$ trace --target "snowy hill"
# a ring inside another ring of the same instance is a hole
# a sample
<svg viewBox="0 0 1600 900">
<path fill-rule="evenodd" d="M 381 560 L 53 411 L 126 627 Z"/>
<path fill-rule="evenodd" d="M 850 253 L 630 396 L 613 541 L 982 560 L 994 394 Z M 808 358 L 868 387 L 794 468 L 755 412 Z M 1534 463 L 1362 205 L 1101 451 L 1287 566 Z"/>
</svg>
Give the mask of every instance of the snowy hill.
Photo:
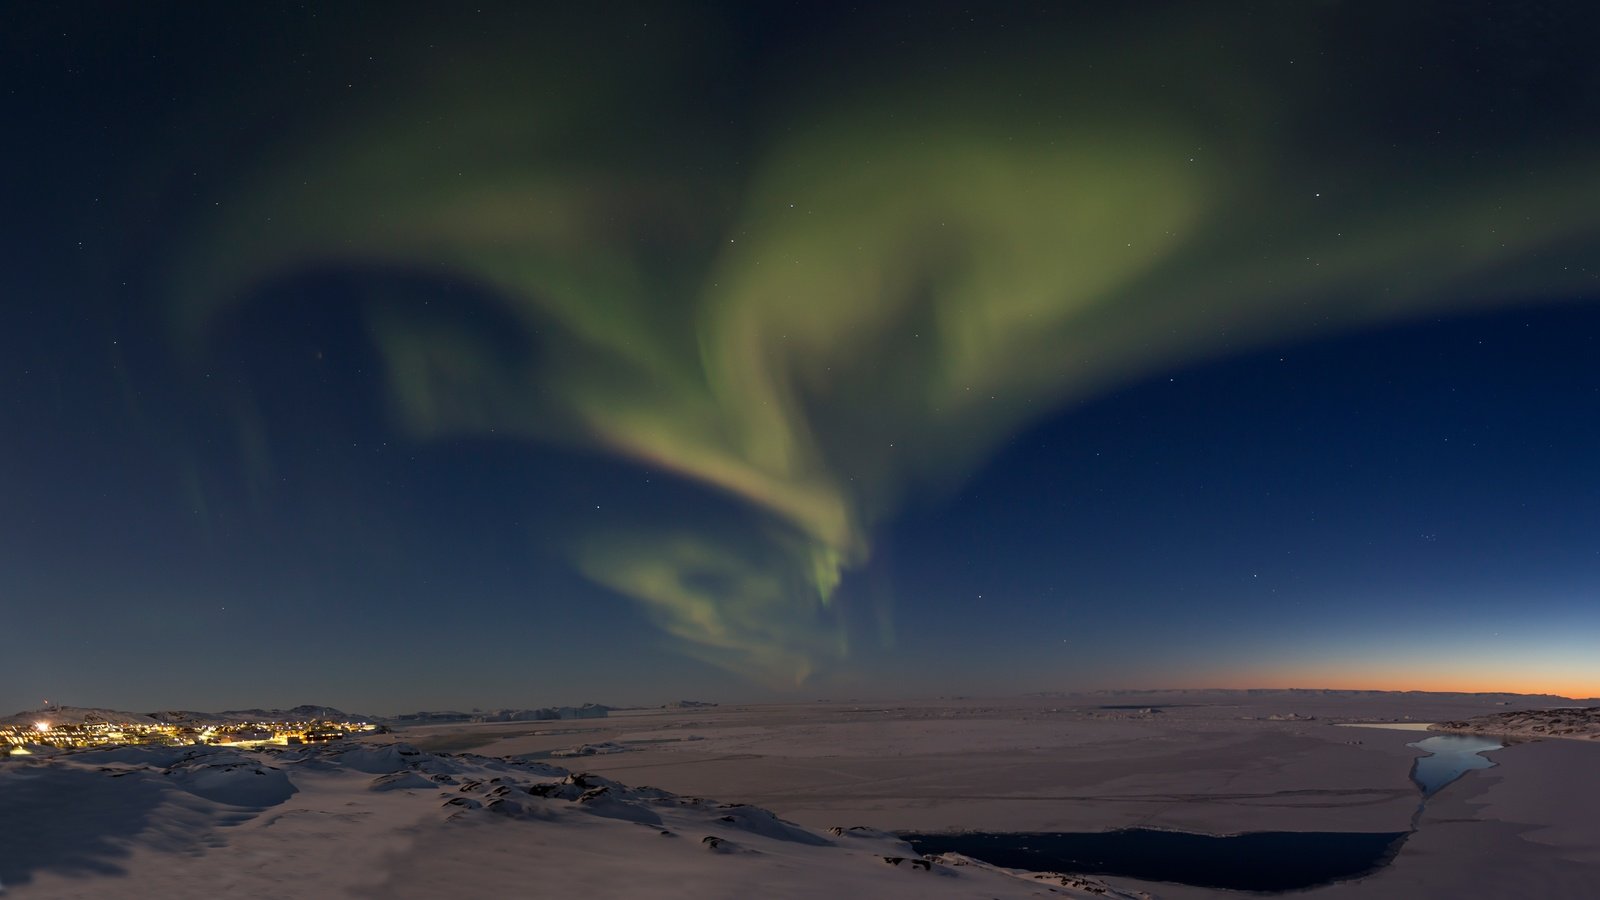
<svg viewBox="0 0 1600 900">
<path fill-rule="evenodd" d="M 1600 740 L 1600 706 L 1566 707 L 1537 710 L 1520 710 L 1456 721 L 1436 723 L 1432 728 L 1439 731 L 1519 737 L 1540 738 L 1545 737 L 1590 740 Z"/>
<path fill-rule="evenodd" d="M 536 883 L 541 896 L 688 898 L 900 898 L 1145 897 L 1077 876 L 1012 873 L 961 857 L 922 857 L 892 835 L 860 827 L 817 831 L 789 823 L 760 808 L 678 796 L 527 761 L 422 753 L 404 744 L 346 743 L 301 749 L 248 751 L 228 748 L 116 748 L 0 762 L 0 881 L 9 898 L 242 897 L 250 898 L 378 896 L 400 898 L 519 896 Z"/>
<path fill-rule="evenodd" d="M 122 724 L 135 723 L 139 724 L 168 723 L 199 726 L 260 722 L 352 721 L 375 722 L 380 719 L 364 715 L 348 713 L 332 707 L 312 705 L 303 705 L 288 709 L 255 709 L 206 712 L 183 710 L 165 710 L 148 713 L 137 713 L 121 710 L 56 706 L 20 712 L 0 720 L 0 725 L 29 725 L 40 720 L 62 725 L 75 725 L 105 723 Z"/>
<path fill-rule="evenodd" d="M 586 703 L 578 707 L 568 706 L 464 712 L 450 710 L 440 711 L 423 711 L 398 715 L 387 720 L 392 723 L 409 725 L 460 722 L 509 722 L 581 719 L 606 717 L 613 708 L 602 704 Z"/>
<path fill-rule="evenodd" d="M 164 710 L 147 714 L 151 718 L 163 722 L 196 725 L 217 725 L 256 722 L 371 722 L 378 721 L 374 717 L 347 712 L 331 707 L 306 704 L 287 709 L 253 709 L 206 712 L 183 710 Z"/>
<path fill-rule="evenodd" d="M 12 725 L 31 726 L 34 722 L 45 721 L 62 725 L 78 725 L 107 723 L 118 724 L 128 723 L 153 724 L 156 720 L 150 715 L 110 709 L 51 706 L 35 710 L 23 711 L 0 719 L 0 727 Z"/>
</svg>

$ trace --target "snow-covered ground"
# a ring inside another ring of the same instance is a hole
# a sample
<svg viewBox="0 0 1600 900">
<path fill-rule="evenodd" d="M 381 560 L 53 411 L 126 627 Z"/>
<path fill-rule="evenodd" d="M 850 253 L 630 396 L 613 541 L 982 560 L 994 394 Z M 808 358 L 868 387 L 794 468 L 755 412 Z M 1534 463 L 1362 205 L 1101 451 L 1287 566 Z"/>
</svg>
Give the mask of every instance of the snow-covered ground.
<svg viewBox="0 0 1600 900">
<path fill-rule="evenodd" d="M 17 898 L 310 898 L 569 897 L 731 898 L 766 897 L 1136 897 L 1090 879 L 1012 874 L 961 858 L 924 860 L 893 836 L 863 828 L 807 829 L 758 808 L 683 797 L 531 762 L 423 753 L 402 744 L 378 746 L 346 744 L 278 752 L 213 748 L 125 748 L 13 760 L 0 767 L 0 879 Z"/>
<path fill-rule="evenodd" d="M 1459 721 L 1442 722 L 1433 726 L 1435 730 L 1461 733 L 1533 738 L 1555 738 L 1579 740 L 1600 740 L 1600 705 L 1592 705 L 1539 710 L 1527 710 L 1506 712 Z"/>
<path fill-rule="evenodd" d="M 1141 826 L 1224 834 L 1264 830 L 1401 832 L 1409 829 L 1421 798 L 1409 777 L 1416 731 L 1335 727 L 1347 723 L 1425 724 L 1562 705 L 1560 698 L 1296 692 L 1226 692 L 785 704 L 626 711 L 583 723 L 438 723 L 365 738 L 358 744 L 261 753 L 217 748 L 101 751 L 0 761 L 0 878 L 17 898 L 188 897 L 954 897 L 1123 896 L 1136 890 L 1166 900 L 1216 897 L 1216 891 L 1106 877 L 1103 884 L 1030 879 L 976 865 L 921 861 L 902 843 L 877 830 L 1095 831 Z M 1492 754 L 1496 768 L 1470 773 L 1433 797 L 1394 863 L 1367 877 L 1297 894 L 1309 898 L 1600 897 L 1600 742 L 1561 740 L 1516 743 Z M 623 750 L 561 761 L 591 774 L 573 777 L 548 764 L 553 751 Z"/>
<path fill-rule="evenodd" d="M 634 747 L 630 753 L 584 759 L 584 766 L 613 778 L 756 803 L 802 824 L 862 823 L 893 830 L 1098 831 L 1140 826 L 1219 834 L 1266 830 L 1400 832 L 1409 830 L 1421 799 L 1409 771 L 1420 751 L 1408 746 L 1429 723 L 1511 711 L 1574 705 L 1565 698 L 1363 692 L 1259 691 L 794 704 L 622 714 L 585 732 L 579 741 L 611 741 Z M 1420 898 L 1488 895 L 1453 892 L 1477 882 L 1498 885 L 1506 897 L 1600 898 L 1600 816 L 1600 747 L 1588 741 L 1520 742 L 1490 755 L 1498 766 L 1469 774 L 1434 797 L 1394 864 L 1358 881 L 1306 892 L 1303 896 Z M 486 731 L 455 733 L 451 739 L 493 753 L 533 753 L 573 744 L 575 736 Z M 1165 884 L 1142 884 L 1109 877 L 1166 899 L 1214 897 L 1216 892 Z M 1379 722 L 1415 729 L 1338 727 L 1343 724 Z"/>
</svg>

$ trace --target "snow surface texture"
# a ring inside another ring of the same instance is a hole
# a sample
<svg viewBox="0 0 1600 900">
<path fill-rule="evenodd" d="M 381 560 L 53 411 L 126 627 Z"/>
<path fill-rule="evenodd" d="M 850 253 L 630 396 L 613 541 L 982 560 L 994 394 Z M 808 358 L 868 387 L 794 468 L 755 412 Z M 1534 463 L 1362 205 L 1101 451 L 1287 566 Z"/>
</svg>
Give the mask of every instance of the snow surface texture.
<svg viewBox="0 0 1600 900">
<path fill-rule="evenodd" d="M 1150 895 L 1114 889 L 1094 879 L 1066 875 L 1010 873 L 958 856 L 923 858 L 891 834 L 865 828 L 807 829 L 756 807 L 684 797 L 518 759 L 426 753 L 402 743 L 376 746 L 350 743 L 289 750 L 214 748 L 118 748 L 8 761 L 0 769 L 0 891 L 19 898 L 235 897 L 400 898 L 522 896 L 535 884 L 539 896 L 688 898 L 805 897 L 1096 897 L 1129 900 Z"/>
<path fill-rule="evenodd" d="M 1600 706 L 1590 706 L 1533 710 L 1513 711 L 1459 721 L 1448 721 L 1435 724 L 1431 729 L 1440 731 L 1513 737 L 1600 740 Z"/>
<path fill-rule="evenodd" d="M 1140 827 L 1223 835 L 1259 830 L 1401 832 L 1419 824 L 1392 864 L 1367 877 L 1295 894 L 1296 900 L 1466 898 L 1600 899 L 1600 741 L 1527 740 L 1489 754 L 1497 767 L 1469 773 L 1433 797 L 1419 820 L 1420 793 L 1410 777 L 1418 731 L 1341 727 L 1350 722 L 1418 725 L 1575 703 L 1565 698 L 1486 694 L 1425 694 L 1337 691 L 1186 691 L 727 706 L 709 710 L 627 712 L 586 725 L 581 738 L 492 725 L 465 727 L 449 735 L 394 735 L 371 739 L 450 740 L 452 749 L 499 755 L 540 754 L 581 741 L 621 743 L 629 753 L 586 757 L 584 768 L 625 781 L 652 783 L 677 793 L 744 800 L 813 829 L 850 821 L 901 831 L 941 830 L 1088 832 Z M 1122 889 L 1140 888 L 1167 900 L 1216 900 L 1218 891 L 1105 876 Z"/>
</svg>

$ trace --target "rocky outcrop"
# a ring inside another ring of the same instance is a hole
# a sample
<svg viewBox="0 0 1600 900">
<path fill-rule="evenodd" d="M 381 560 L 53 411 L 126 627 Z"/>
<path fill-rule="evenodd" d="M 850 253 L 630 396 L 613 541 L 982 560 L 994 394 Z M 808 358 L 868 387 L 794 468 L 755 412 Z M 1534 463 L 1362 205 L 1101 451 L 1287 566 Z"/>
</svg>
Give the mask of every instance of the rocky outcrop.
<svg viewBox="0 0 1600 900">
<path fill-rule="evenodd" d="M 1531 738 L 1554 738 L 1588 740 L 1600 740 L 1600 706 L 1513 711 L 1463 720 L 1434 723 L 1429 730 L 1459 733 Z"/>
</svg>

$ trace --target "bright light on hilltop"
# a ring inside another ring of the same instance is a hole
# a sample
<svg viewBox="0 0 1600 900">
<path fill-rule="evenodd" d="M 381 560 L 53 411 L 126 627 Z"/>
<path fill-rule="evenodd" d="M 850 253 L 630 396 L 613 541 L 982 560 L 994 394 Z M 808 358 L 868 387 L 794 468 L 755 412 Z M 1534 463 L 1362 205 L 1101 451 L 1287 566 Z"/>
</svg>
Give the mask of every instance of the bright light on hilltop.
<svg viewBox="0 0 1600 900">
<path fill-rule="evenodd" d="M 50 724 L 45 721 L 37 721 L 35 725 L 36 730 L 40 732 L 48 732 L 50 729 Z"/>
</svg>

